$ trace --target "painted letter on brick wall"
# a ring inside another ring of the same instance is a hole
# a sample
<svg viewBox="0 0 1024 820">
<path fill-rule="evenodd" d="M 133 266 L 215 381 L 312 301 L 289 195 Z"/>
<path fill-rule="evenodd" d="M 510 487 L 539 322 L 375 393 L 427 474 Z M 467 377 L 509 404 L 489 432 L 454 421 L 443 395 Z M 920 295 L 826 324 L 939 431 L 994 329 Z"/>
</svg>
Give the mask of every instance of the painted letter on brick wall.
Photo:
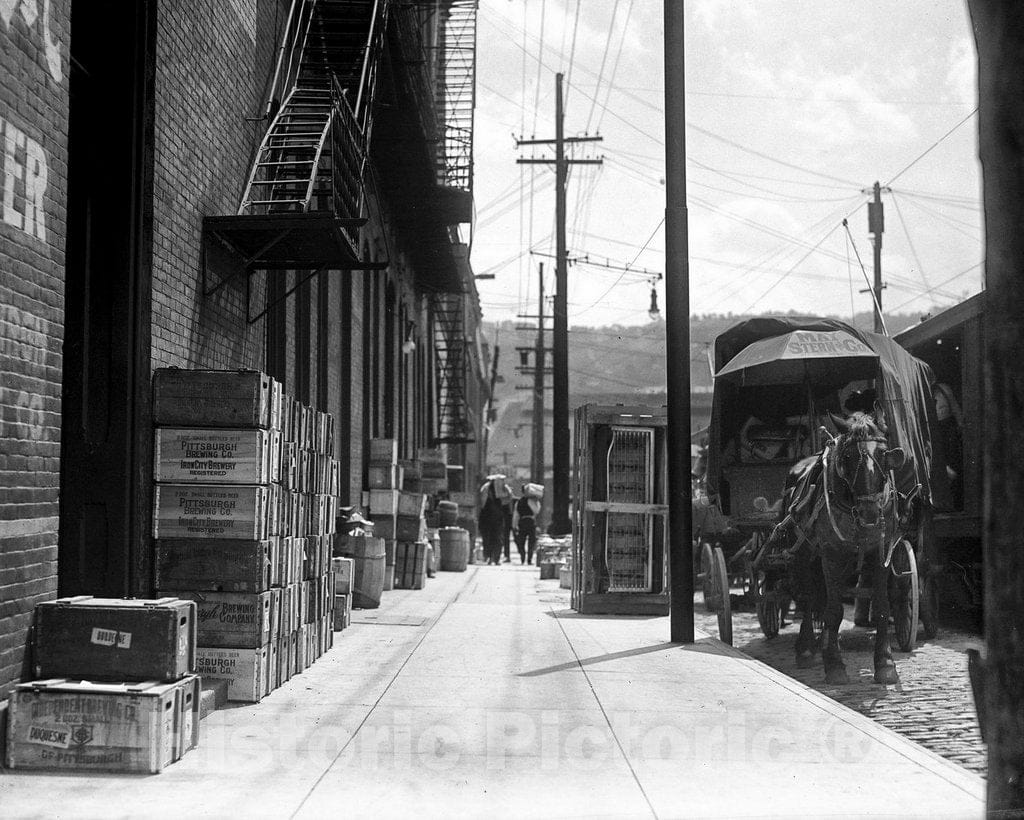
<svg viewBox="0 0 1024 820">
<path fill-rule="evenodd" d="M 4 222 L 40 240 L 46 241 L 46 224 L 44 204 L 44 196 L 48 182 L 47 156 L 42 146 L 11 123 L 0 117 L 0 128 L 3 132 L 2 173 L 2 197 L 0 201 L 0 214 Z"/>
<path fill-rule="evenodd" d="M 40 35 L 43 42 L 46 64 L 50 74 L 54 80 L 59 83 L 63 78 L 60 44 L 54 40 L 52 33 L 51 0 L 42 0 L 43 10 Z M 38 0 L 0 0 L 0 19 L 9 30 L 16 10 L 20 10 L 24 23 L 30 30 L 34 28 L 39 19 L 38 6 Z"/>
</svg>

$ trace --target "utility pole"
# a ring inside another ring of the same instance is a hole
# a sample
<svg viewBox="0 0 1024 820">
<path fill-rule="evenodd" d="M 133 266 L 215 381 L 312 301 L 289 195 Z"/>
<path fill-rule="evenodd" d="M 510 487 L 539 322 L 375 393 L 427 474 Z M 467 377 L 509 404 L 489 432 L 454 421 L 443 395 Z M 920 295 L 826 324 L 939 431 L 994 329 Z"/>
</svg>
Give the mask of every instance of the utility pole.
<svg viewBox="0 0 1024 820">
<path fill-rule="evenodd" d="M 554 302 L 553 377 L 553 498 L 549 534 L 558 537 L 572 532 L 568 509 L 570 477 L 570 440 L 568 394 L 567 258 L 566 241 L 566 190 L 567 170 L 570 165 L 601 165 L 602 159 L 566 159 L 565 144 L 602 141 L 600 136 L 565 137 L 562 85 L 563 75 L 559 72 L 556 76 L 556 135 L 554 140 L 517 140 L 517 146 L 532 145 L 555 145 L 556 199 L 556 290 Z M 552 164 L 549 159 L 519 158 L 517 164 Z"/>
<path fill-rule="evenodd" d="M 1024 523 L 1021 489 L 1024 485 L 1024 463 L 1020 457 L 1024 412 L 1020 399 L 1020 386 L 1024 380 L 1024 363 L 1019 342 L 1024 324 L 1024 289 L 1021 284 L 1024 267 L 1024 188 L 1019 171 L 1024 132 L 1019 103 L 1024 96 L 1024 78 L 1019 69 L 1024 43 L 1024 8 L 1014 0 L 968 0 L 968 5 L 978 53 L 979 149 L 982 170 L 985 235 L 985 321 L 984 394 L 979 402 L 984 448 L 983 568 L 985 577 L 984 606 L 986 656 L 975 695 L 988 752 L 987 811 L 990 817 L 1020 817 L 1024 812 L 1024 552 L 1020 548 L 1020 536 Z"/>
<path fill-rule="evenodd" d="M 667 444 L 669 511 L 670 640 L 675 643 L 693 643 L 695 639 L 693 604 L 694 595 L 690 453 L 691 408 L 690 403 L 688 220 L 686 201 L 684 41 L 684 4 L 675 0 L 664 0 L 664 55 L 666 154 L 665 265 L 667 384 Z"/>
<path fill-rule="evenodd" d="M 497 382 L 498 372 L 498 361 L 500 352 L 500 348 L 498 345 L 499 329 L 496 329 L 489 389 L 485 422 L 484 429 L 484 453 L 485 467 L 490 466 L 485 463 L 489 461 L 488 450 L 491 424 L 493 423 L 495 414 L 494 407 L 494 395 Z"/>
<path fill-rule="evenodd" d="M 539 310 L 534 365 L 535 365 L 534 380 L 533 412 L 534 420 L 532 441 L 533 445 L 531 472 L 534 481 L 544 484 L 545 449 L 544 398 L 544 376 L 546 360 L 544 341 L 544 264 L 539 262 Z"/>
<path fill-rule="evenodd" d="M 874 280 L 873 290 L 861 290 L 861 292 L 871 292 L 873 296 L 874 308 L 874 331 L 883 335 L 886 331 L 882 314 L 882 291 L 885 286 L 882 280 L 881 258 L 882 242 L 882 235 L 884 231 L 884 212 L 881 197 L 882 192 L 890 193 L 891 189 L 887 187 L 883 188 L 877 180 L 871 189 L 866 189 L 861 192 L 873 194 L 873 200 L 868 203 L 868 228 L 873 237 Z"/>
</svg>

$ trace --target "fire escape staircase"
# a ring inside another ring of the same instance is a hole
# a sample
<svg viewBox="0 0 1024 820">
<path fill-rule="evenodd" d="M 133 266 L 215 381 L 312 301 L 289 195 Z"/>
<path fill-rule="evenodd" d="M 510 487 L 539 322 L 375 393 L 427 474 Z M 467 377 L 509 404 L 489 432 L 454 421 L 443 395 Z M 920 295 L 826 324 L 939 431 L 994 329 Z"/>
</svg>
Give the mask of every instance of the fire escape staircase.
<svg viewBox="0 0 1024 820">
<path fill-rule="evenodd" d="M 387 0 L 293 0 L 279 54 L 266 115 L 270 122 L 258 148 L 237 214 L 204 217 L 204 292 L 209 297 L 243 273 L 247 282 L 247 313 L 250 324 L 260 319 L 273 304 L 254 316 L 248 306 L 253 271 L 308 271 L 282 298 L 323 270 L 383 269 L 388 262 L 370 262 L 359 257 L 359 229 L 366 223 L 364 185 L 378 59 L 381 52 L 388 8 Z M 208 287 L 207 280 L 212 244 L 233 258 L 232 272 Z"/>
<path fill-rule="evenodd" d="M 467 389 L 469 358 L 469 344 L 465 337 L 465 298 L 463 294 L 449 293 L 433 293 L 431 306 L 434 322 L 434 345 L 436 357 L 437 390 L 438 400 L 438 432 L 436 444 L 463 444 L 475 442 L 473 426 L 470 416 Z"/>
</svg>

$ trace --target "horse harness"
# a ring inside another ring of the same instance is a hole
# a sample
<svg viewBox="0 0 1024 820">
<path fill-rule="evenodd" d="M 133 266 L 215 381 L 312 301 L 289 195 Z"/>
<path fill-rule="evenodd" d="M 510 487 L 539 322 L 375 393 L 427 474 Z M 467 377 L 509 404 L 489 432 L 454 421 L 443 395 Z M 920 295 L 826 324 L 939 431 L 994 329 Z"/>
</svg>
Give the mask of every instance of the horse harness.
<svg viewBox="0 0 1024 820">
<path fill-rule="evenodd" d="M 896 487 L 894 472 L 883 467 L 874 451 L 867 448 L 868 443 L 887 443 L 887 438 L 879 437 L 842 441 L 842 437 L 834 437 L 822 428 L 830 437 L 818 459 L 821 472 L 821 489 L 816 494 L 815 503 L 801 526 L 791 512 L 774 530 L 790 527 L 797 532 L 796 542 L 786 551 L 792 554 L 806 541 L 810 540 L 809 534 L 822 511 L 827 512 L 831 528 L 840 542 L 845 544 L 856 543 L 858 550 L 858 567 L 863 563 L 864 548 L 860 543 L 843 535 L 837 522 L 835 510 L 849 517 L 859 530 L 879 529 L 884 538 L 886 523 L 891 514 L 894 524 L 898 520 L 900 507 L 905 509 L 920 490 L 920 484 L 904 496 Z M 839 501 L 836 490 L 829 486 L 830 458 L 840 459 L 842 450 L 855 445 L 859 453 L 857 466 L 852 477 L 848 477 L 837 469 L 836 473 L 846 485 L 854 502 L 848 506 Z M 857 494 L 853 486 L 867 459 L 872 461 L 881 474 L 889 476 L 878 493 Z M 857 505 L 861 502 L 876 502 L 882 512 L 877 523 L 868 524 L 861 521 Z M 893 526 L 895 536 L 880 555 L 882 567 L 888 568 L 897 545 L 904 534 Z M 809 492 L 814 493 L 812 484 Z"/>
</svg>

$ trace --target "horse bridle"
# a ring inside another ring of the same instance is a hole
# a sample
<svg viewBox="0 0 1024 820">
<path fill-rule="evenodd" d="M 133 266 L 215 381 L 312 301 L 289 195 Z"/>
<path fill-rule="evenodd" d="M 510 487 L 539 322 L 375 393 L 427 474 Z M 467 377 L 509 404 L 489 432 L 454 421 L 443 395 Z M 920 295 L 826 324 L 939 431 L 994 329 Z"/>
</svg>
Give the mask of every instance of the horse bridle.
<svg viewBox="0 0 1024 820">
<path fill-rule="evenodd" d="M 892 500 L 892 488 L 894 484 L 894 477 L 890 475 L 879 493 L 858 496 L 854 491 L 849 479 L 837 469 L 836 472 L 849 488 L 855 503 L 846 511 L 859 529 L 880 530 L 883 538 L 886 519 L 886 511 Z M 831 466 L 828 462 L 828 453 L 833 449 L 837 458 L 840 450 L 853 444 L 858 445 L 858 450 L 861 455 L 854 480 L 865 458 L 871 458 L 883 474 L 889 471 L 884 470 L 875 455 L 859 445 L 871 442 L 887 443 L 887 439 L 878 437 L 841 442 L 842 437 L 834 437 L 830 435 L 830 439 L 823 451 L 822 458 L 823 497 L 830 524 L 837 538 L 845 544 L 851 541 L 842 534 L 837 524 L 833 512 L 832 491 L 827 484 Z M 878 501 L 882 513 L 877 524 L 865 524 L 861 522 L 857 508 L 857 502 L 862 500 L 869 501 Z"/>
<path fill-rule="evenodd" d="M 854 502 L 851 508 L 851 515 L 859 528 L 864 529 L 876 528 L 884 525 L 884 512 L 892 501 L 893 477 L 881 462 L 875 452 L 868 450 L 864 445 L 871 443 L 888 445 L 888 438 L 875 436 L 864 439 L 848 440 L 840 444 L 838 439 L 835 443 L 837 462 L 842 463 L 842 454 L 851 446 L 856 446 L 859 454 L 858 462 L 852 477 L 848 477 L 837 469 L 836 473 L 846 485 Z M 888 480 L 883 481 L 882 489 L 878 493 L 864 494 L 857 494 L 853 486 L 864 464 L 870 458 L 881 475 L 887 476 Z M 883 513 L 877 524 L 866 524 L 861 521 L 857 505 L 861 502 L 876 502 Z"/>
</svg>

